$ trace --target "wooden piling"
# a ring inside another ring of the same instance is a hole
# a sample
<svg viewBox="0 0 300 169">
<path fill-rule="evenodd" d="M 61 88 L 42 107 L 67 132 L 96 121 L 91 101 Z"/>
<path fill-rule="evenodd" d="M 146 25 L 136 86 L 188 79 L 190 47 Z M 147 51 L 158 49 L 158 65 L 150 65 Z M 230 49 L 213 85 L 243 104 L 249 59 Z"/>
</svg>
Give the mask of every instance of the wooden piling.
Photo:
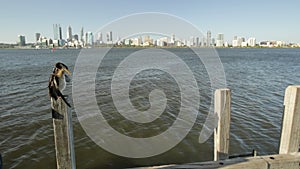
<svg viewBox="0 0 300 169">
<path fill-rule="evenodd" d="M 56 159 L 57 169 L 76 169 L 75 160 L 75 156 L 73 140 L 72 116 L 70 109 L 62 99 L 59 99 L 56 101 L 52 99 L 51 101 L 52 109 L 53 124 L 54 132 L 54 139 L 55 143 Z"/>
<path fill-rule="evenodd" d="M 230 89 L 218 89 L 215 91 L 214 102 L 214 109 L 215 113 L 217 113 L 219 118 L 218 121 L 218 125 L 214 132 L 214 160 L 216 161 L 221 160 L 228 159 L 229 155 L 228 156 L 229 146 L 229 139 L 230 121 L 231 101 L 231 94 Z"/>
<path fill-rule="evenodd" d="M 299 151 L 300 137 L 300 86 L 288 86 L 285 93 L 284 102 L 284 108 L 285 106 L 282 124 L 281 139 L 280 141 L 279 154 L 283 154 L 294 153 Z"/>
</svg>

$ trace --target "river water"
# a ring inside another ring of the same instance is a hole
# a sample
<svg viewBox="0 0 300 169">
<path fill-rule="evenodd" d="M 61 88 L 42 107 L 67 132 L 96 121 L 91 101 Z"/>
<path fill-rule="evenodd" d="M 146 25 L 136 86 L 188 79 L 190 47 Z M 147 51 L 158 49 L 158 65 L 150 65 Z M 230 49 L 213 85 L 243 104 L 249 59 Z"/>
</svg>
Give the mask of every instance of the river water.
<svg viewBox="0 0 300 169">
<path fill-rule="evenodd" d="M 53 134 L 53 129 L 50 108 L 50 100 L 47 92 L 48 79 L 54 64 L 59 61 L 65 63 L 73 71 L 76 60 L 81 50 L 70 49 L 68 50 L 11 50 L 0 50 L 0 97 L 0 152 L 3 158 L 4 168 L 20 168 L 24 169 L 39 168 L 56 168 Z M 217 49 L 225 71 L 227 85 L 232 91 L 232 111 L 229 155 L 235 155 L 248 153 L 255 149 L 260 155 L 278 153 L 283 107 L 283 100 L 285 88 L 289 85 L 300 84 L 300 49 Z M 190 132 L 177 146 L 162 154 L 147 158 L 128 158 L 115 155 L 103 149 L 91 140 L 79 123 L 74 108 L 72 108 L 76 158 L 77 168 L 121 168 L 164 164 L 206 161 L 213 159 L 213 138 L 211 137 L 203 144 L 198 144 L 198 138 L 211 101 L 210 83 L 205 68 L 190 49 L 165 49 L 182 58 L 195 73 L 201 96 L 201 101 L 196 122 Z M 158 88 L 164 90 L 168 101 L 167 106 L 163 114 L 155 122 L 138 126 L 119 115 L 114 107 L 110 93 L 111 77 L 117 65 L 129 54 L 142 49 L 112 49 L 112 51 L 104 61 L 105 65 L 98 69 L 95 91 L 99 107 L 110 125 L 119 132 L 127 136 L 140 138 L 154 136 L 163 132 L 170 127 L 176 118 L 180 105 L 180 91 L 173 77 L 159 70 L 150 70 L 142 72 L 132 79 L 129 91 L 132 104 L 139 110 L 147 110 L 150 106 L 148 96 L 151 90 Z M 65 92 L 72 97 L 71 92 L 72 84 L 68 84 Z"/>
</svg>

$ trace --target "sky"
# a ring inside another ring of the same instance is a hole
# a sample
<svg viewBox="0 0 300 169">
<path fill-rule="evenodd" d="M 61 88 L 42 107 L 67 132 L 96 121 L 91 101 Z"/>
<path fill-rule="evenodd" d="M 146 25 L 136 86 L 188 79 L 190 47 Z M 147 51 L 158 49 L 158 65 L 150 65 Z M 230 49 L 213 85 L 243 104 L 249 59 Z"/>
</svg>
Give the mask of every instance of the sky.
<svg viewBox="0 0 300 169">
<path fill-rule="evenodd" d="M 59 0 L 44 1 L 38 0 L 16 0 L 14 1 L 2 0 L 0 8 L 0 18 L 1 24 L 0 39 L 0 43 L 16 43 L 18 35 L 25 35 L 27 42 L 34 42 L 34 38 L 36 31 L 46 37 L 53 38 L 53 24 L 60 24 L 63 30 L 63 37 L 65 38 L 68 25 L 72 27 L 74 34 L 80 34 L 80 30 L 83 25 L 85 31 L 95 32 L 105 25 L 119 18 L 136 13 L 151 12 L 158 12 L 170 14 L 181 18 L 192 24 L 205 34 L 209 29 L 212 33 L 212 37 L 216 37 L 217 33 L 223 33 L 226 41 L 231 42 L 234 36 L 238 36 L 247 38 L 254 37 L 259 41 L 268 40 L 281 40 L 288 42 L 300 43 L 300 11 L 300 0 L 253 0 L 249 1 L 235 0 L 185 0 L 187 1 L 179 0 L 113 0 L 105 1 L 97 0 L 71 1 L 67 0 L 63 1 Z M 186 37 L 195 36 L 186 31 Z"/>
</svg>

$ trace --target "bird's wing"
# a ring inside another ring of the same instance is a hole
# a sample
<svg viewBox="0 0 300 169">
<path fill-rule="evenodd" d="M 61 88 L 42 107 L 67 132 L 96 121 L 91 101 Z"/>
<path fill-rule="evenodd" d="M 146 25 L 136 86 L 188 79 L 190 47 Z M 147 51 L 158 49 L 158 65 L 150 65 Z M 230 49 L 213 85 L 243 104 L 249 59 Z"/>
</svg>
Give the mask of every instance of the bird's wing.
<svg viewBox="0 0 300 169">
<path fill-rule="evenodd" d="M 56 90 L 57 86 L 56 88 L 55 79 L 55 75 L 52 74 L 50 77 L 48 86 L 48 90 L 49 96 L 55 99 L 56 101 L 58 97 Z"/>
<path fill-rule="evenodd" d="M 67 101 L 61 92 L 57 87 L 55 90 L 57 94 L 57 96 L 61 97 L 64 102 L 70 107 L 71 107 L 71 106 Z"/>
<path fill-rule="evenodd" d="M 58 77 L 53 74 L 50 76 L 48 88 L 49 90 L 49 96 L 55 99 L 56 100 L 59 98 L 57 97 L 61 97 L 66 104 L 70 107 L 72 106 L 67 102 L 67 101 L 61 92 L 58 87 L 59 83 L 59 81 Z"/>
</svg>

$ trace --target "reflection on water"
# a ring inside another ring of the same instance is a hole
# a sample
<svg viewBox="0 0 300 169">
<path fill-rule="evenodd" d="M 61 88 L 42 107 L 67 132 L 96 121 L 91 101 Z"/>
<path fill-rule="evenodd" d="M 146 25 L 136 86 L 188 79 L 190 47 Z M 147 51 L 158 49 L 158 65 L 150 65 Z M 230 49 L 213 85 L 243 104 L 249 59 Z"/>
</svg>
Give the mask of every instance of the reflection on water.
<svg viewBox="0 0 300 169">
<path fill-rule="evenodd" d="M 50 100 L 47 94 L 47 84 L 49 75 L 55 62 L 60 61 L 68 65 L 72 71 L 80 50 L 57 50 L 53 52 L 49 50 L 0 50 L 0 76 L 1 80 L 0 89 L 1 96 L 0 100 L 0 152 L 3 156 L 4 168 L 55 168 L 55 158 L 52 123 L 50 108 Z M 285 88 L 291 84 L 299 84 L 300 58 L 300 49 L 219 49 L 218 51 L 225 69 L 227 84 L 232 91 L 232 110 L 230 150 L 230 155 L 248 153 L 255 149 L 261 154 L 277 153 L 279 141 L 283 107 L 282 105 Z M 76 114 L 73 109 L 73 119 L 77 168 L 119 168 L 174 163 L 180 163 L 212 160 L 213 152 L 212 137 L 204 144 L 198 144 L 199 133 L 208 111 L 211 100 L 210 82 L 204 66 L 189 49 L 167 49 L 181 57 L 194 72 L 199 88 L 201 99 L 198 117 L 194 126 L 185 139 L 171 150 L 161 155 L 144 159 L 130 159 L 117 156 L 105 151 L 95 144 L 85 133 L 76 119 Z M 111 78 L 115 68 L 127 55 L 139 49 L 114 49 L 104 61 L 105 63 L 98 70 L 95 90 L 99 107 L 110 124 L 119 132 L 132 137 L 149 137 L 163 132 L 170 127 L 176 118 L 180 107 L 180 91 L 176 82 L 171 76 L 164 72 L 156 70 L 141 71 L 131 82 L 129 92 L 132 105 L 139 110 L 147 110 L 150 106 L 148 98 L 151 91 L 158 88 L 165 92 L 167 99 L 167 105 L 161 116 L 151 123 L 142 124 L 131 122 L 118 113 L 112 101 L 110 93 Z M 65 93 L 71 94 L 71 87 L 69 83 Z"/>
</svg>

